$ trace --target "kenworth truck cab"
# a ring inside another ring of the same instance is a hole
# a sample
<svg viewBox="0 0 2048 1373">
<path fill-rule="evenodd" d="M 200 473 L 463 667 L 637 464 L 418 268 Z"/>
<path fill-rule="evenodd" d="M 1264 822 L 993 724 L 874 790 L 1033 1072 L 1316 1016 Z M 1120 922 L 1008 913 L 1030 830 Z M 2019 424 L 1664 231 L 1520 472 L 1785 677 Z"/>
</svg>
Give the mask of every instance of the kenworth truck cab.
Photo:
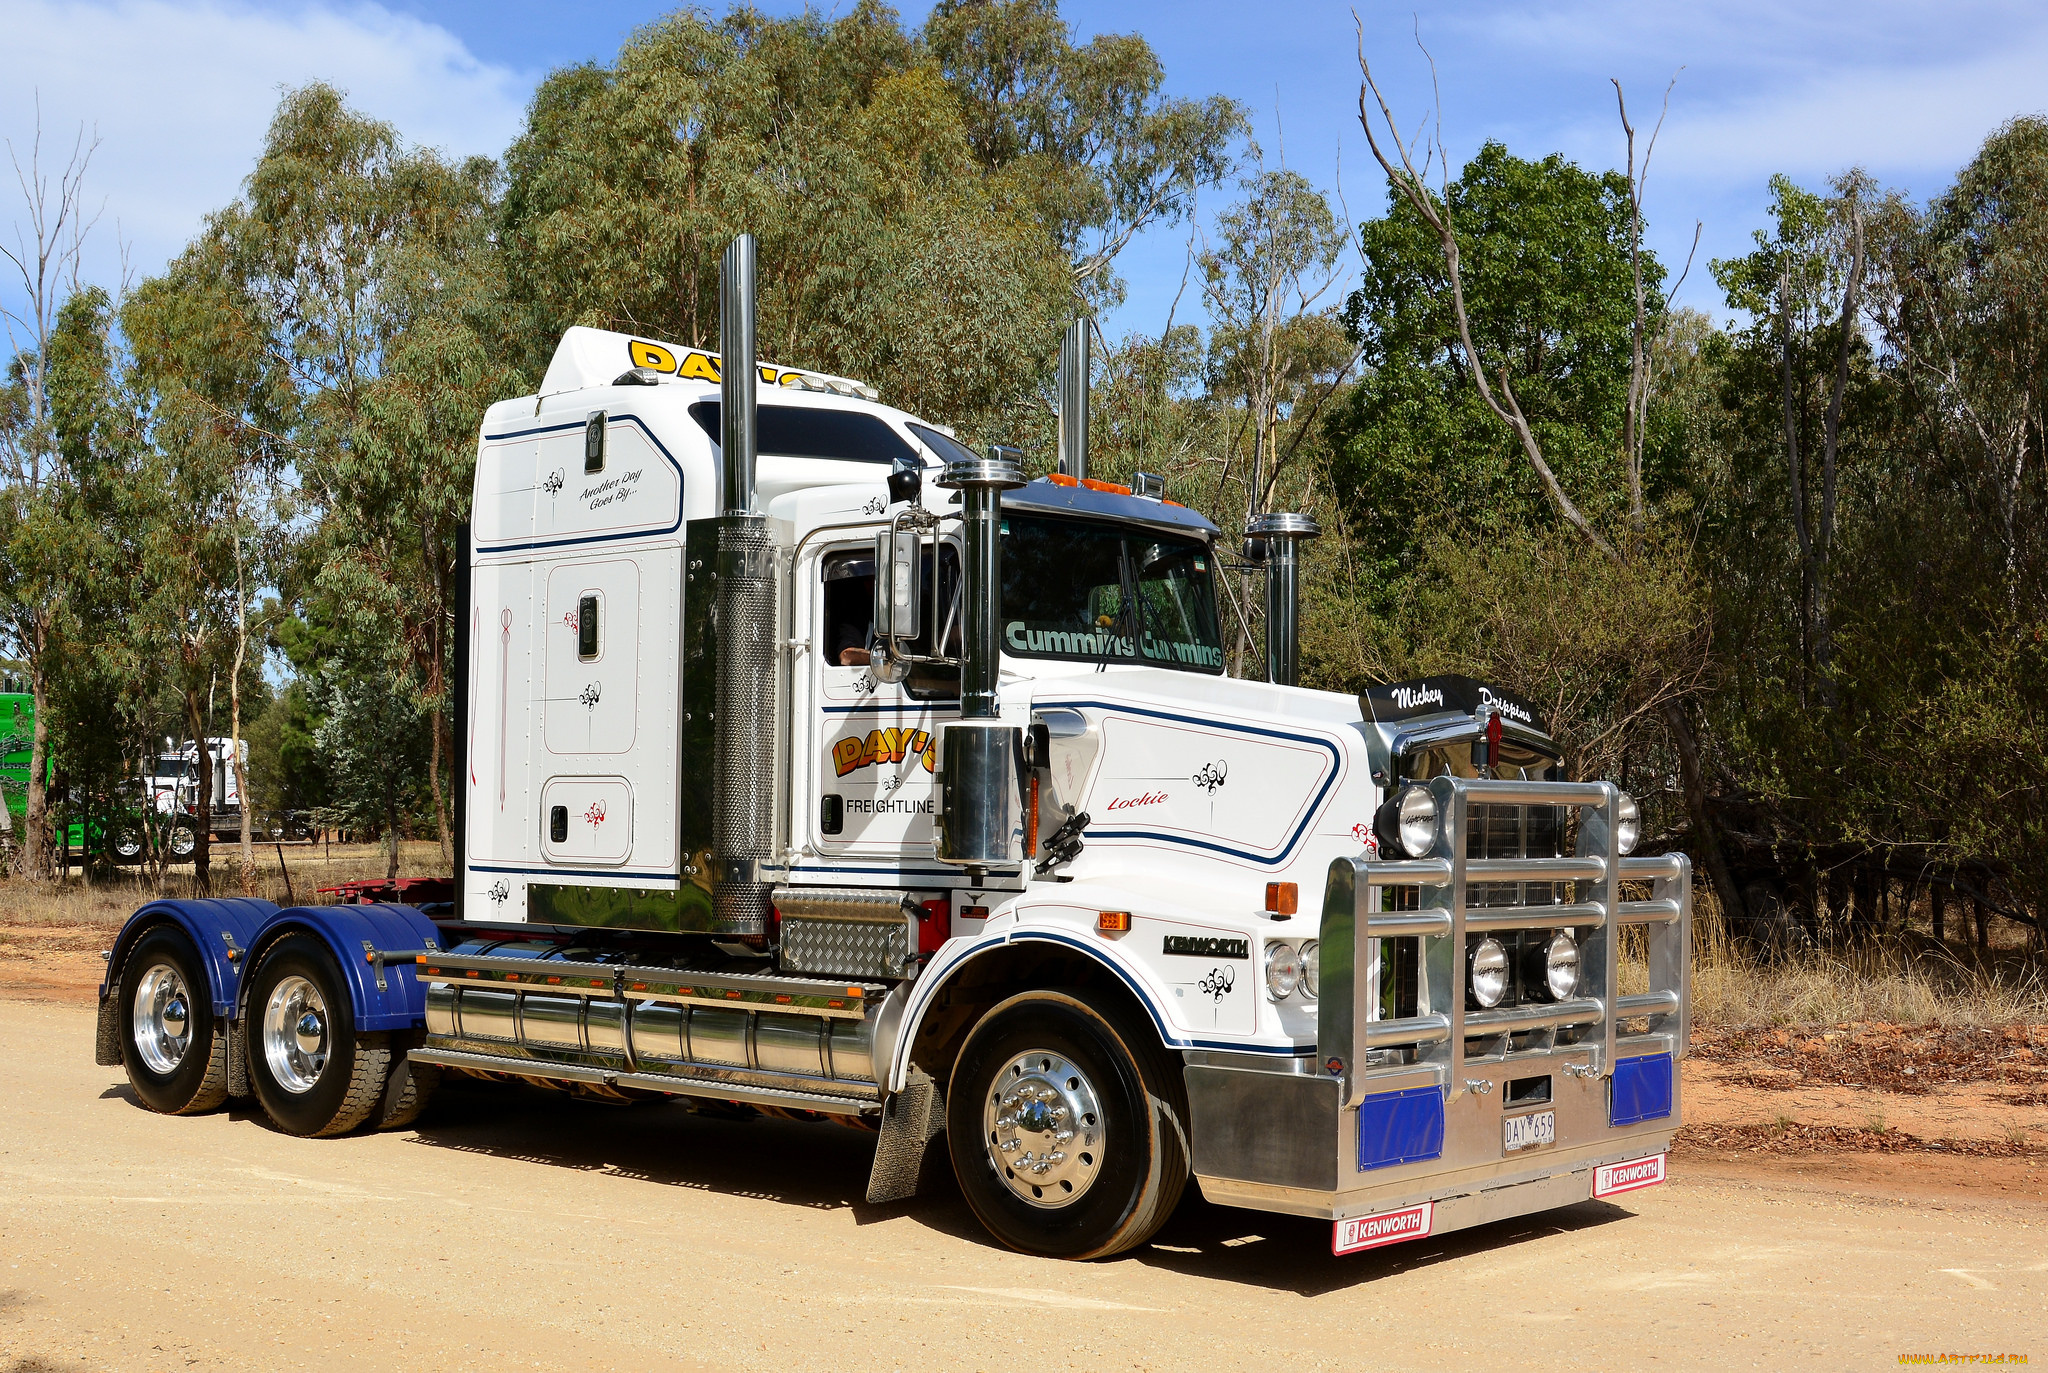
<svg viewBox="0 0 2048 1373">
<path fill-rule="evenodd" d="M 1283 512 L 1253 521 L 1269 568 L 1266 682 L 1228 677 L 1216 591 L 1222 532 L 1146 477 L 1132 489 L 1088 479 L 1072 384 L 1065 388 L 1062 473 L 1026 482 L 1011 449 L 978 453 L 850 380 L 754 363 L 751 239 L 726 254 L 720 354 L 595 329 L 569 329 L 537 394 L 494 404 L 483 421 L 463 568 L 457 869 L 447 903 L 278 908 L 251 900 L 155 901 L 135 914 L 109 954 L 98 1049 L 152 1109 L 190 1114 L 248 1094 L 282 1130 L 314 1137 L 411 1122 L 445 1073 L 525 1080 L 584 1095 L 742 1107 L 876 1132 L 870 1201 L 910 1197 L 929 1141 L 943 1133 L 963 1194 L 992 1235 L 1026 1253 L 1087 1259 L 1139 1245 L 1170 1215 L 1190 1178 L 1214 1202 L 1328 1219 L 1340 1254 L 1661 1182 L 1679 1111 L 1676 1064 L 1687 1043 L 1690 872 L 1682 855 L 1635 859 L 1635 804 L 1609 783 L 1566 781 L 1544 721 L 1510 692 L 1455 676 L 1374 687 L 1360 697 L 1293 686 L 1295 544 L 1314 524 Z"/>
</svg>

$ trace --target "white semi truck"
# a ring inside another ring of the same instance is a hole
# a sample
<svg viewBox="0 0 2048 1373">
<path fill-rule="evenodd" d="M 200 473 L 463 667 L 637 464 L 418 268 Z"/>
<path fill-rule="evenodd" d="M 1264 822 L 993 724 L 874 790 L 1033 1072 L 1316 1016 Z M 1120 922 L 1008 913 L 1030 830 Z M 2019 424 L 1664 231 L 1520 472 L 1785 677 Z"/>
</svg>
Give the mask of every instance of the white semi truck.
<svg viewBox="0 0 2048 1373">
<path fill-rule="evenodd" d="M 1082 367 L 1064 388 L 1061 473 L 1026 482 L 1010 449 L 978 454 L 849 380 L 754 363 L 751 238 L 726 253 L 719 354 L 594 329 L 569 329 L 537 394 L 494 404 L 482 423 L 465 572 L 458 867 L 446 902 L 285 909 L 254 901 L 159 901 L 137 912 L 110 953 L 98 1046 L 153 1109 L 191 1113 L 249 1094 L 281 1129 L 311 1137 L 410 1122 L 443 1074 L 526 1080 L 577 1093 L 733 1105 L 875 1131 L 872 1201 L 910 1197 L 928 1144 L 942 1134 L 963 1194 L 994 1237 L 1031 1254 L 1088 1259 L 1140 1245 L 1169 1216 L 1191 1178 L 1211 1202 L 1325 1218 L 1341 1254 L 1657 1183 L 1680 1110 L 1676 1064 L 1687 1046 L 1690 874 L 1683 856 L 1635 857 L 1636 807 L 1610 783 L 1565 781 L 1544 723 L 1512 694 L 1456 677 L 1332 694 L 1293 686 L 1296 546 L 1314 524 L 1281 512 L 1252 522 L 1268 568 L 1267 682 L 1227 677 L 1215 587 L 1224 540 L 1151 477 L 1129 489 L 1087 478 Z M 1640 985 L 1623 994 L 1623 937 L 1640 930 Z"/>
</svg>

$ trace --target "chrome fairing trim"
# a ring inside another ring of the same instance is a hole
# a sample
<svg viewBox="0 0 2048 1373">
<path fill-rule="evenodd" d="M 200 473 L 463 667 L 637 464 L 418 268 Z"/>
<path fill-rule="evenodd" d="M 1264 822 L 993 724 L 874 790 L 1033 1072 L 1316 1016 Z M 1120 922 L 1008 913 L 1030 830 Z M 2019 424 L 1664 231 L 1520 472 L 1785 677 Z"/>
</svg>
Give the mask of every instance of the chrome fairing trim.
<svg viewBox="0 0 2048 1373">
<path fill-rule="evenodd" d="M 408 1057 L 415 1062 L 545 1080 L 579 1082 L 632 1087 L 680 1095 L 812 1111 L 825 1114 L 860 1115 L 880 1109 L 878 1098 L 860 1100 L 747 1084 L 624 1071 L 439 1048 L 412 1049 Z"/>
</svg>

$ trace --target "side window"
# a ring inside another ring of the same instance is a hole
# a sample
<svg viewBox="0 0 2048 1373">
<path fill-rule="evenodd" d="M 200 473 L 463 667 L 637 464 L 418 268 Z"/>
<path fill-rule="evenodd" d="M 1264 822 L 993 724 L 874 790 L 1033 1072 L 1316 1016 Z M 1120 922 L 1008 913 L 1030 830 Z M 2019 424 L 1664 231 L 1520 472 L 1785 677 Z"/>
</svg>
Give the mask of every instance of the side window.
<svg viewBox="0 0 2048 1373">
<path fill-rule="evenodd" d="M 869 665 L 874 612 L 875 559 L 871 547 L 828 554 L 821 562 L 822 662 L 826 667 L 864 668 Z M 937 564 L 940 583 L 938 587 L 939 625 L 923 624 L 919 636 L 904 643 L 912 654 L 931 654 L 935 632 L 945 629 L 945 655 L 958 657 L 962 632 L 961 611 L 955 602 L 960 582 L 957 550 L 950 544 L 942 544 Z M 950 698 L 958 695 L 958 668 L 923 664 L 915 666 L 905 684 L 913 699 Z M 927 598 L 934 569 L 932 551 L 927 547 L 922 569 Z"/>
<path fill-rule="evenodd" d="M 875 560 L 870 550 L 829 554 L 822 563 L 822 584 L 824 663 L 829 666 L 862 667 L 869 665 L 869 644 L 873 622 Z"/>
<path fill-rule="evenodd" d="M 577 613 L 577 654 L 580 661 L 593 661 L 599 657 L 601 648 L 600 625 L 601 597 L 594 593 L 580 596 Z"/>
</svg>

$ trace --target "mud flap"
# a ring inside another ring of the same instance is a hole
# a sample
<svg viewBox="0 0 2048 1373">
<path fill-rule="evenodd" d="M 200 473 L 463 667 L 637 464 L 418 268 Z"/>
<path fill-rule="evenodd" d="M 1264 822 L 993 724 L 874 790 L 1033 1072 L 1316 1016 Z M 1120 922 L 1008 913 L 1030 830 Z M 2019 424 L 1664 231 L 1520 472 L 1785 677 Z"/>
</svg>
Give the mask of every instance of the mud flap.
<svg viewBox="0 0 2048 1373">
<path fill-rule="evenodd" d="M 99 1001 L 94 1064 L 105 1067 L 122 1066 L 123 1062 L 121 1041 L 122 1029 L 120 1021 L 118 994 L 102 996 Z"/>
<path fill-rule="evenodd" d="M 246 1020 L 224 1022 L 223 1029 L 227 1036 L 228 1070 L 228 1094 L 231 1099 L 243 1099 L 253 1095 L 249 1080 L 247 1052 Z"/>
<path fill-rule="evenodd" d="M 928 1144 L 944 1129 L 945 1113 L 941 1089 L 927 1074 L 912 1065 L 904 1089 L 890 1097 L 884 1106 L 882 1121 L 866 1197 L 868 1204 L 884 1204 L 914 1197 Z"/>
<path fill-rule="evenodd" d="M 412 1068 L 406 1045 L 401 1045 L 394 1051 L 379 1106 L 372 1116 L 373 1120 L 380 1124 L 393 1116 L 398 1105 L 404 1098 L 411 1083 Z"/>
</svg>

